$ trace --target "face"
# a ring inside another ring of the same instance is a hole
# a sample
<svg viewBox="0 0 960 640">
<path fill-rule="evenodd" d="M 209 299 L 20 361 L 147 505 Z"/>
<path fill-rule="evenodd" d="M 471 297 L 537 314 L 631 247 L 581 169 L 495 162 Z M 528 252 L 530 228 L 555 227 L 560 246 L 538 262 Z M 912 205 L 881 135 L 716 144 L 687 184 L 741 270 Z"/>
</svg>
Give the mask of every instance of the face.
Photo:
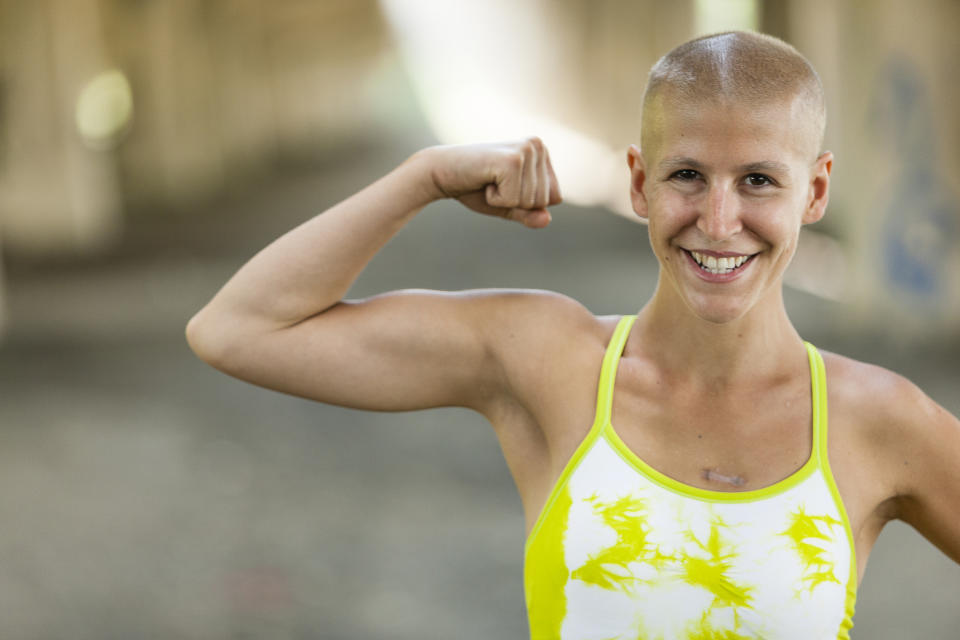
<svg viewBox="0 0 960 640">
<path fill-rule="evenodd" d="M 636 213 L 648 221 L 650 241 L 661 266 L 658 295 L 683 304 L 698 316 L 715 324 L 739 319 L 754 308 L 780 303 L 781 279 L 795 251 L 801 225 L 821 219 L 826 206 L 832 156 L 828 151 L 817 158 L 811 129 L 800 108 L 789 101 L 760 107 L 735 104 L 668 104 L 655 115 L 655 128 L 643 153 L 633 145 L 627 155 L 631 171 L 631 195 Z"/>
</svg>

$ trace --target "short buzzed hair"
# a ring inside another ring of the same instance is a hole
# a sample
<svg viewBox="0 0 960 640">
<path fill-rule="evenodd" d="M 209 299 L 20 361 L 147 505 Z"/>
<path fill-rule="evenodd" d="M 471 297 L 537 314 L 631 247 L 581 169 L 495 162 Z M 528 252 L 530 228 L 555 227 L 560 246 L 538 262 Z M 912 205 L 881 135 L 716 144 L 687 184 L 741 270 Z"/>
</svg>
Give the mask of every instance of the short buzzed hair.
<svg viewBox="0 0 960 640">
<path fill-rule="evenodd" d="M 816 140 L 818 154 L 822 145 L 826 119 L 824 92 L 818 75 L 808 60 L 789 44 L 772 36 L 751 32 L 731 31 L 701 37 L 684 43 L 663 56 L 651 69 L 644 94 L 641 130 L 641 148 L 645 147 L 654 124 L 653 116 L 657 99 L 668 92 L 670 97 L 681 101 L 700 102 L 714 101 L 761 105 L 792 98 L 799 98 L 801 106 L 810 120 Z"/>
</svg>

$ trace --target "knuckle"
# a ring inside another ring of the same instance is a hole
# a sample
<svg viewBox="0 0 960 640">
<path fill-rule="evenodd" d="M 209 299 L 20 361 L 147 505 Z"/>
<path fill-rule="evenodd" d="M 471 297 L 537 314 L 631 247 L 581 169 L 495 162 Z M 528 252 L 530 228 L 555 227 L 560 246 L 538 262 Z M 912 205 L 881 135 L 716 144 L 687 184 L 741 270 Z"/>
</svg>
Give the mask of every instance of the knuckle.
<svg viewBox="0 0 960 640">
<path fill-rule="evenodd" d="M 518 171 L 522 169 L 524 162 L 524 153 L 520 150 L 516 150 L 508 155 L 506 159 L 507 165 L 512 171 Z"/>
</svg>

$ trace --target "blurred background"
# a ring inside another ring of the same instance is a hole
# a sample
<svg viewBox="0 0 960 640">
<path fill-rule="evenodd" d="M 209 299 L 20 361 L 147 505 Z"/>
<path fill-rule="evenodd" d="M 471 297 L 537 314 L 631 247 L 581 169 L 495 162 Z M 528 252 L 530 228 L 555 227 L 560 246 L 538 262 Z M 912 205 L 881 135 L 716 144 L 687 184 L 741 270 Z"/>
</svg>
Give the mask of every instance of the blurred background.
<svg viewBox="0 0 960 640">
<path fill-rule="evenodd" d="M 960 4 L 952 0 L 634 0 L 0 0 L 0 638 L 524 638 L 526 631 L 522 586 L 523 523 L 520 504 L 490 428 L 476 415 L 455 409 L 388 415 L 342 410 L 256 388 L 220 374 L 193 358 L 182 336 L 186 322 L 248 257 L 279 235 L 367 184 L 425 145 L 538 134 L 548 143 L 566 199 L 549 230 L 534 232 L 438 203 L 428 208 L 379 255 L 350 293 L 359 296 L 394 288 L 536 287 L 563 291 L 598 313 L 634 313 L 652 292 L 657 272 L 643 227 L 629 219 L 625 146 L 639 140 L 639 102 L 648 68 L 667 50 L 696 35 L 732 28 L 763 30 L 795 44 L 818 68 L 828 95 L 827 145 L 836 155 L 829 214 L 803 237 L 788 277 L 787 307 L 801 334 L 821 347 L 892 368 L 910 377 L 954 414 L 960 414 L 960 77 Z M 960 568 L 907 527 L 893 522 L 880 538 L 860 590 L 854 639 L 956 638 L 960 624 Z"/>
</svg>

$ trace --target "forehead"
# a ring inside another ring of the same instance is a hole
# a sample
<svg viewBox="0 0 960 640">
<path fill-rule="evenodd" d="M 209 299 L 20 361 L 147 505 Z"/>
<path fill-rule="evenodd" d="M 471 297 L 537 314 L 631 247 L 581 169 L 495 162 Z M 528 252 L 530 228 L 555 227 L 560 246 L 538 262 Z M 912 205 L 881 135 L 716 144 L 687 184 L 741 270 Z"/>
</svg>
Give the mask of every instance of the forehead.
<svg viewBox="0 0 960 640">
<path fill-rule="evenodd" d="M 696 100 L 671 99 L 666 96 L 650 106 L 655 110 L 645 121 L 645 143 L 650 149 L 643 149 L 647 163 L 656 164 L 670 158 L 687 157 L 706 163 L 720 159 L 740 164 L 771 162 L 807 165 L 816 155 L 817 137 L 808 114 L 798 97 L 755 104 L 722 99 Z"/>
</svg>

